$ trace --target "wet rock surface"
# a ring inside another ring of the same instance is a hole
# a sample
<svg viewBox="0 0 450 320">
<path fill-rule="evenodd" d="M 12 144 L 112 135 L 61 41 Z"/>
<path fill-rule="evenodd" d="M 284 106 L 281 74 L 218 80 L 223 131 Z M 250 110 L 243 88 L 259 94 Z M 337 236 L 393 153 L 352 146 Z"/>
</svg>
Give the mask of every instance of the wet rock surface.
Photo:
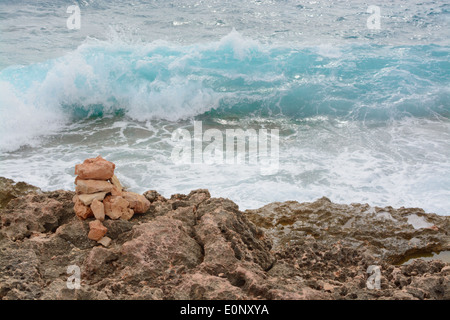
<svg viewBox="0 0 450 320">
<path fill-rule="evenodd" d="M 212 198 L 207 190 L 194 190 L 189 195 L 175 194 L 169 200 L 152 190 L 143 194 L 150 204 L 144 213 L 134 215 L 129 219 L 106 219 L 102 223 L 107 230 L 108 246 L 87 238 L 94 215 L 81 220 L 75 215 L 72 199 L 76 193 L 70 191 L 36 192 L 15 196 L 0 212 L 0 299 L 7 299 L 450 299 L 450 263 L 437 260 L 430 261 L 416 260 L 406 265 L 395 265 L 409 255 L 449 249 L 450 218 L 425 213 L 420 209 L 373 208 L 361 204 L 343 205 L 335 204 L 324 198 L 312 203 L 287 202 L 270 204 L 257 210 L 240 211 L 237 205 L 228 199 Z M 81 288 L 72 290 L 67 287 L 67 268 L 72 265 L 79 266 L 81 274 Z M 380 289 L 368 289 L 367 282 L 373 274 L 366 272 L 371 265 L 380 269 Z"/>
<path fill-rule="evenodd" d="M 313 239 L 318 243 L 330 246 L 338 242 L 350 248 L 357 249 L 389 263 L 396 264 L 409 256 L 442 251 L 450 249 L 450 217 L 427 213 L 419 208 L 403 208 L 395 209 L 391 207 L 371 207 L 366 204 L 356 204 L 346 205 L 333 203 L 325 197 L 310 203 L 300 203 L 293 201 L 281 203 L 272 203 L 256 210 L 247 210 L 246 213 L 251 221 L 264 230 L 273 239 L 275 248 L 280 248 L 287 244 L 301 244 L 307 239 Z"/>
</svg>

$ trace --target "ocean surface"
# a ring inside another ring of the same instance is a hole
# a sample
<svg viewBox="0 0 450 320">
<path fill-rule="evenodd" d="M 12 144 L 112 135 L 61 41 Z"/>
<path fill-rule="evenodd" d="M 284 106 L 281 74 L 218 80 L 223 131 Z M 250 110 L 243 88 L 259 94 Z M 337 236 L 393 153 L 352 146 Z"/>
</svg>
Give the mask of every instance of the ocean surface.
<svg viewBox="0 0 450 320">
<path fill-rule="evenodd" d="M 407 1 L 302 1 L 298 0 L 204 1 L 119 1 L 115 0 L 57 1 L 10 1 L 0 0 L 0 176 L 26 181 L 45 190 L 74 189 L 74 166 L 87 158 L 100 155 L 116 164 L 116 174 L 124 185 L 137 192 L 154 189 L 166 196 L 207 187 L 213 196 L 227 197 L 238 203 L 241 209 L 257 208 L 270 202 L 287 200 L 310 201 L 325 196 L 338 203 L 368 203 L 373 206 L 420 207 L 428 211 L 450 216 L 450 1 L 411 0 Z M 246 163 L 237 164 L 175 163 L 171 156 L 177 142 L 172 140 L 172 133 L 181 127 L 193 133 L 194 121 L 201 121 L 204 129 L 279 130 L 279 168 L 274 174 L 261 174 L 261 165 Z M 80 29 L 69 29 L 67 7 L 76 4 L 80 9 Z M 371 5 L 378 5 L 380 29 L 369 28 L 367 21 L 375 14 L 367 8 Z"/>
</svg>

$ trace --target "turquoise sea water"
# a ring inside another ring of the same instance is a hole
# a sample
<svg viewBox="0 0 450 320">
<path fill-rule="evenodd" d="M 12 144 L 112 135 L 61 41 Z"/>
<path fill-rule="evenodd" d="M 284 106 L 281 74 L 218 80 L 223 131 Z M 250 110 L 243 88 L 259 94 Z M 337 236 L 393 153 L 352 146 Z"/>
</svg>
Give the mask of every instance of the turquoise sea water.
<svg viewBox="0 0 450 320">
<path fill-rule="evenodd" d="M 366 202 L 372 205 L 413 206 L 448 216 L 450 201 L 450 3 L 446 1 L 390 1 L 380 3 L 381 29 L 367 29 L 368 5 L 362 1 L 231 1 L 80 1 L 81 29 L 68 31 L 66 8 L 73 2 L 27 1 L 1 1 L 0 7 L 0 175 L 29 182 L 45 189 L 73 189 L 73 165 L 98 154 L 116 163 L 118 175 L 127 186 L 139 192 L 154 188 L 165 195 L 208 187 L 214 196 L 230 197 L 243 208 L 255 208 L 273 201 L 295 200 L 308 201 L 325 196 L 338 203 Z M 173 149 L 172 133 L 180 127 L 193 132 L 193 120 L 202 121 L 204 129 L 278 129 L 280 134 L 279 170 L 273 175 L 263 175 L 256 164 L 175 164 L 170 157 Z"/>
</svg>

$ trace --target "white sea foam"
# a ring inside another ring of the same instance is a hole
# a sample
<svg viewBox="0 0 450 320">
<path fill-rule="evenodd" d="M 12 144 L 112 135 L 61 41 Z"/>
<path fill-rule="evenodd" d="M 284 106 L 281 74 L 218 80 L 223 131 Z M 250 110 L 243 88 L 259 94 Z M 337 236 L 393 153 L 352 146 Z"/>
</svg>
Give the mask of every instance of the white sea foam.
<svg viewBox="0 0 450 320">
<path fill-rule="evenodd" d="M 23 145 L 29 145 L 34 146 L 38 145 L 40 136 L 54 133 L 64 125 L 65 121 L 64 115 L 60 112 L 44 105 L 38 105 L 33 103 L 34 97 L 24 96 L 19 98 L 20 94 L 13 87 L 10 83 L 0 81 L 0 151 L 12 151 Z"/>
<path fill-rule="evenodd" d="M 310 201 L 325 196 L 338 203 L 367 203 L 372 206 L 421 207 L 428 211 L 449 216 L 450 199 L 448 187 L 450 166 L 449 143 L 450 122 L 442 122 L 405 120 L 388 126 L 369 128 L 350 122 L 345 126 L 335 126 L 326 121 L 312 122 L 310 126 L 294 124 L 284 120 L 268 122 L 266 118 L 262 123 L 266 126 L 280 126 L 280 168 L 278 174 L 273 176 L 260 176 L 260 167 L 249 165 L 176 165 L 170 159 L 172 148 L 171 133 L 178 127 L 193 129 L 190 121 L 175 123 L 167 121 L 150 121 L 143 123 L 122 119 L 109 118 L 71 125 L 59 138 L 49 139 L 39 148 L 3 156 L 0 168 L 0 175 L 29 182 L 48 190 L 60 188 L 73 189 L 74 166 L 85 159 L 99 154 L 116 163 L 118 177 L 132 190 L 138 192 L 155 189 L 167 197 L 176 192 L 185 193 L 197 188 L 208 188 L 213 196 L 228 197 L 239 204 L 241 209 L 257 208 L 270 202 L 291 200 Z M 247 126 L 256 122 L 244 119 L 232 125 Z M 389 219 L 389 213 L 380 211 L 377 216 L 381 219 Z M 228 123 L 216 127 L 227 128 Z"/>
<path fill-rule="evenodd" d="M 388 48 L 341 48 L 325 45 L 309 49 L 262 45 L 233 31 L 220 40 L 192 45 L 180 45 L 163 41 L 128 43 L 118 38 L 105 41 L 89 39 L 75 50 L 60 58 L 24 67 L 11 67 L 0 71 L 0 151 L 8 151 L 0 156 L 0 175 L 29 182 L 47 190 L 60 188 L 73 189 L 73 169 L 76 163 L 99 154 L 116 163 L 118 175 L 125 185 L 138 192 L 154 188 L 167 196 L 177 192 L 187 192 L 195 188 L 209 188 L 214 196 L 228 197 L 237 202 L 242 209 L 259 207 L 273 201 L 297 200 L 311 201 L 323 196 L 340 203 L 366 202 L 373 206 L 411 206 L 446 215 L 450 214 L 450 123 L 448 119 L 449 94 L 448 81 L 440 66 L 447 62 L 438 49 L 424 52 L 438 60 L 423 60 L 422 52 L 410 55 L 400 50 Z M 206 117 L 210 126 L 223 130 L 229 127 L 274 127 L 280 129 L 280 171 L 276 176 L 260 176 L 260 167 L 245 165 L 176 165 L 169 160 L 172 149 L 171 134 L 177 127 L 190 128 L 192 118 L 209 112 L 213 115 Z M 378 217 L 390 219 L 388 215 L 380 213 Z M 24 144 L 33 147 L 16 150 Z"/>
</svg>

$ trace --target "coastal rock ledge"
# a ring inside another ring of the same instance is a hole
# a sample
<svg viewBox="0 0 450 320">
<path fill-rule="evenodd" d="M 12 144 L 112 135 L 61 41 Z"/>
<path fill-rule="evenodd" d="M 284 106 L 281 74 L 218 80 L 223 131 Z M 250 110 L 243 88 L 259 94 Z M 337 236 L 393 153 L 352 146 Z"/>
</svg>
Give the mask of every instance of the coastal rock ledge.
<svg viewBox="0 0 450 320">
<path fill-rule="evenodd" d="M 237 205 L 228 199 L 212 198 L 207 190 L 194 190 L 187 195 L 175 194 L 169 200 L 152 190 L 143 194 L 150 204 L 146 212 L 127 219 L 103 219 L 100 238 L 106 230 L 107 243 L 91 240 L 88 236 L 94 221 L 100 224 L 93 215 L 82 220 L 75 214 L 72 200 L 76 194 L 70 191 L 45 192 L 23 183 L 18 184 L 0 177 L 0 299 L 450 299 L 450 263 L 443 260 L 428 261 L 417 259 L 407 264 L 401 264 L 411 257 L 450 250 L 450 217 L 428 214 L 417 208 L 374 208 L 362 204 L 340 205 L 323 198 L 311 203 L 286 202 L 270 204 L 256 210 L 240 211 Z M 68 266 L 79 266 L 81 282 L 79 289 L 68 289 Z M 380 288 L 368 289 L 367 282 L 372 275 L 368 270 L 369 266 L 377 266 L 380 271 Z M 98 179 L 110 178 L 111 173 Z"/>
</svg>

